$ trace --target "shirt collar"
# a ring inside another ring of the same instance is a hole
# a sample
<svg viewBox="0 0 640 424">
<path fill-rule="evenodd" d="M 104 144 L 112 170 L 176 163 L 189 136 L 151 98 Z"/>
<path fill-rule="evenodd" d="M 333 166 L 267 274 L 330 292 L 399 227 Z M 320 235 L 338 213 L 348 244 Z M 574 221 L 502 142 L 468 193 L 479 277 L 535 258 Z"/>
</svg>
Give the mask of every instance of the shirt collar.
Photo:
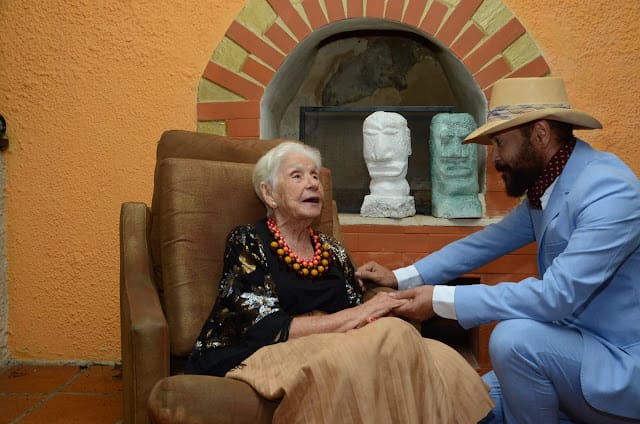
<svg viewBox="0 0 640 424">
<path fill-rule="evenodd" d="M 541 208 L 543 210 L 545 210 L 552 192 L 558 180 L 557 177 L 545 191 L 541 197 L 540 196 Z"/>
<path fill-rule="evenodd" d="M 530 207 L 534 209 L 542 209 L 541 199 L 562 172 L 571 155 L 576 144 L 575 138 L 562 146 L 552 157 L 544 168 L 542 173 L 527 190 L 527 195 Z"/>
</svg>

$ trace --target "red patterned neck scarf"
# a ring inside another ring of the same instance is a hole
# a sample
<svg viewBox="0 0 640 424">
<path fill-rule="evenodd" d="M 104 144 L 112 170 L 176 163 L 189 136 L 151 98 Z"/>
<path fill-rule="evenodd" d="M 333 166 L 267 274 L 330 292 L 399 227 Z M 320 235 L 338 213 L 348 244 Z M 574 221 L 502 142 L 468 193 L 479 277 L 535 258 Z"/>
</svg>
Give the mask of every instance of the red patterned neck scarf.
<svg viewBox="0 0 640 424">
<path fill-rule="evenodd" d="M 540 198 L 561 173 L 567 163 L 576 143 L 575 138 L 562 146 L 550 160 L 545 167 L 542 174 L 537 178 L 533 184 L 527 191 L 527 195 L 531 209 L 542 209 L 541 201 Z"/>
</svg>

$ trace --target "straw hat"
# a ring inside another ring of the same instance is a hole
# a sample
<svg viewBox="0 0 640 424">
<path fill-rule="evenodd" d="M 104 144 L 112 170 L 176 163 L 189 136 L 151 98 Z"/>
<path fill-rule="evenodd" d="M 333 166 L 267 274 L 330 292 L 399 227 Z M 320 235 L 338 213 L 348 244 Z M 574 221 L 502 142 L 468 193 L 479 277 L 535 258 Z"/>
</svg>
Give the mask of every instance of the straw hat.
<svg viewBox="0 0 640 424">
<path fill-rule="evenodd" d="M 490 144 L 490 135 L 529 122 L 540 119 L 553 120 L 572 124 L 575 129 L 598 129 L 603 127 L 598 120 L 586 113 L 575 109 L 571 109 L 562 78 L 556 77 L 538 77 L 536 78 L 509 78 L 498 81 L 493 87 L 487 122 L 472 132 L 465 138 L 464 143 L 473 143 Z"/>
</svg>

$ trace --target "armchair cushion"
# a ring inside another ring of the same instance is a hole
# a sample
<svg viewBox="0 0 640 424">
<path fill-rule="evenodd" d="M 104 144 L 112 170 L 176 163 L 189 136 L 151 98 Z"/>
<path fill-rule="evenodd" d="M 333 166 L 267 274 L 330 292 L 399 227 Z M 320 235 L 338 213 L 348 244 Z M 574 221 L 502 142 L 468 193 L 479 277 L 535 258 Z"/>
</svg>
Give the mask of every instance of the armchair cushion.
<svg viewBox="0 0 640 424">
<path fill-rule="evenodd" d="M 169 158 L 162 161 L 158 169 L 160 184 L 156 186 L 163 201 L 158 204 L 157 218 L 164 228 L 161 239 L 163 290 L 162 300 L 170 332 L 171 351 L 173 355 L 182 356 L 188 355 L 199 332 L 211 309 L 217 294 L 218 277 L 222 270 L 224 247 L 224 240 L 231 229 L 243 223 L 256 221 L 265 215 L 265 209 L 249 183 L 254 166 L 250 164 Z"/>
<path fill-rule="evenodd" d="M 157 189 L 169 177 L 158 171 L 164 160 L 171 158 L 194 159 L 213 161 L 254 164 L 267 151 L 283 141 L 282 139 L 270 140 L 249 139 L 245 140 L 235 139 L 224 136 L 213 135 L 181 130 L 171 130 L 163 133 L 158 143 L 156 157 L 156 170 L 154 176 L 154 191 L 151 208 L 152 214 L 152 225 L 150 235 L 150 246 L 158 290 L 162 293 L 162 271 L 161 266 L 162 262 L 161 241 L 163 229 L 157 218 L 159 206 L 164 200 L 163 193 Z"/>
</svg>

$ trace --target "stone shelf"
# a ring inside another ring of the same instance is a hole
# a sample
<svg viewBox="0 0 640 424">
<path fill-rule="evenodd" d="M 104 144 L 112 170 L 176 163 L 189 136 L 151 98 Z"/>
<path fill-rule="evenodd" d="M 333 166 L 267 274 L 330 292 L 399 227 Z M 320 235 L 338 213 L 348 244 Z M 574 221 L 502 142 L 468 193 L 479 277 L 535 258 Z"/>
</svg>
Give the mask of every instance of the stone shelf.
<svg viewBox="0 0 640 424">
<path fill-rule="evenodd" d="M 490 217 L 476 218 L 468 218 L 444 219 L 426 215 L 416 215 L 404 218 L 378 218 L 364 217 L 358 214 L 339 213 L 340 225 L 385 225 L 408 226 L 447 226 L 466 227 L 487 226 L 491 224 L 496 223 L 502 219 L 502 217 L 488 218 Z"/>
</svg>

